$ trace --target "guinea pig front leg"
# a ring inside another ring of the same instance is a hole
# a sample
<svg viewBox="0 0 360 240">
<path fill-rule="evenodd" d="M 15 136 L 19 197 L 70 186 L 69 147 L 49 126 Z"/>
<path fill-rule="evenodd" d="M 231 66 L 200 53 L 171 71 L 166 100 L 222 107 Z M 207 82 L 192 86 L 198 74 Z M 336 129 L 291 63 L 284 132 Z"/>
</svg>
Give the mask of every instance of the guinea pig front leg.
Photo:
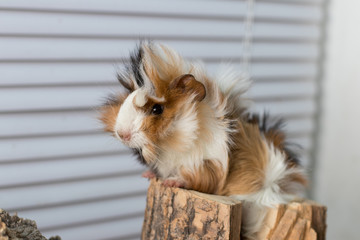
<svg viewBox="0 0 360 240">
<path fill-rule="evenodd" d="M 185 186 L 185 185 L 184 181 L 180 180 L 176 178 L 168 178 L 163 181 L 162 185 L 169 187 L 173 187 L 184 188 Z"/>
<path fill-rule="evenodd" d="M 225 183 L 226 177 L 226 170 L 223 169 L 218 161 L 210 160 L 206 159 L 201 166 L 195 169 L 188 169 L 182 168 L 181 173 L 181 178 L 186 180 L 185 187 L 186 189 L 193 190 L 205 193 L 214 194 L 218 194 L 222 189 Z"/>
<path fill-rule="evenodd" d="M 156 177 L 156 174 L 151 170 L 146 170 L 146 171 L 142 173 L 142 177 L 146 178 L 151 179 Z"/>
</svg>

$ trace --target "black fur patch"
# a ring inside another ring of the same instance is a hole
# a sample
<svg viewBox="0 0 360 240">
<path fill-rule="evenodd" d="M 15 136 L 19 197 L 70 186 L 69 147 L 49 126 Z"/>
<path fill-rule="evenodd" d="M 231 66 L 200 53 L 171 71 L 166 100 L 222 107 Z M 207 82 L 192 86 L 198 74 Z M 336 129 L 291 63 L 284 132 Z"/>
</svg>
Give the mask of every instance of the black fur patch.
<svg viewBox="0 0 360 240">
<path fill-rule="evenodd" d="M 301 165 L 301 163 L 299 159 L 299 155 L 298 151 L 300 151 L 295 149 L 302 149 L 302 147 L 298 144 L 286 142 L 285 144 L 284 151 L 286 152 L 287 156 L 287 161 L 289 161 L 295 164 L 296 165 Z"/>
<path fill-rule="evenodd" d="M 136 82 L 139 87 L 142 87 L 144 84 L 144 80 L 141 74 L 141 65 L 144 52 L 140 45 L 135 50 L 130 56 L 130 66 L 131 70 L 134 75 Z"/>
<path fill-rule="evenodd" d="M 117 77 L 118 80 L 123 87 L 129 92 L 133 92 L 135 90 L 133 85 L 129 84 L 127 80 L 123 78 L 129 78 L 128 76 L 124 77 L 123 75 L 118 74 Z"/>
<path fill-rule="evenodd" d="M 142 149 L 134 148 L 132 148 L 133 153 L 137 158 L 139 162 L 143 165 L 147 166 L 158 178 L 159 176 L 159 174 L 157 170 L 154 166 L 150 165 L 147 164 L 142 154 Z"/>
<path fill-rule="evenodd" d="M 118 97 L 114 94 L 110 94 L 110 95 L 106 97 L 102 105 L 103 106 L 107 106 L 116 105 L 120 104 L 120 101 Z"/>
<path fill-rule="evenodd" d="M 130 62 L 124 61 L 125 69 L 124 68 L 122 74 L 117 74 L 117 78 L 119 82 L 128 92 L 132 92 L 135 90 L 135 86 L 133 82 L 129 82 L 131 78 L 130 76 L 134 76 L 136 82 L 139 87 L 141 87 L 144 85 L 144 81 L 143 77 L 141 73 L 141 65 L 144 52 L 141 46 L 142 42 L 140 42 L 140 44 L 136 47 L 134 51 L 130 53 Z"/>
<path fill-rule="evenodd" d="M 273 132 L 283 133 L 286 137 L 285 131 L 283 129 L 285 125 L 284 119 L 280 118 L 271 118 L 268 113 L 264 112 L 262 119 L 258 114 L 249 114 L 246 116 L 247 122 L 258 125 L 260 131 L 264 133 Z M 302 148 L 299 144 L 291 143 L 287 142 L 285 138 L 285 142 L 283 144 L 283 149 L 285 152 L 287 156 L 287 161 L 288 161 L 296 165 L 300 164 L 298 151 Z"/>
<path fill-rule="evenodd" d="M 147 164 L 142 154 L 142 149 L 134 148 L 130 149 L 134 152 L 133 153 L 137 158 L 140 163 L 144 165 L 148 165 Z"/>
</svg>

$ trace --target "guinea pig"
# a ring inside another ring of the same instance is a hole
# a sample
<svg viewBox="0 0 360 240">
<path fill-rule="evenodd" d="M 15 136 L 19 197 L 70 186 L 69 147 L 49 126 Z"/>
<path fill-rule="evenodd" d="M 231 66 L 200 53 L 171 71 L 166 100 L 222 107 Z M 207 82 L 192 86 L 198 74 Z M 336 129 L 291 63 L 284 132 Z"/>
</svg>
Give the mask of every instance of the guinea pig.
<svg viewBox="0 0 360 240">
<path fill-rule="evenodd" d="M 164 185 L 172 187 L 181 187 L 207 193 L 228 196 L 244 201 L 242 235 L 248 239 L 257 239 L 257 235 L 268 208 L 292 200 L 299 189 L 306 184 L 305 174 L 296 156 L 286 142 L 285 134 L 281 129 L 281 122 L 271 122 L 265 115 L 261 120 L 259 116 L 248 113 L 247 99 L 242 96 L 250 88 L 251 81 L 230 68 L 222 71 L 214 77 L 209 76 L 201 63 L 183 59 L 178 53 L 166 46 L 149 42 L 142 42 L 132 55 L 125 69 L 118 74 L 118 79 L 125 92 L 119 95 L 111 97 L 101 109 L 100 118 L 105 125 L 105 129 L 136 153 L 140 161 L 150 169 L 142 175 L 148 178 L 157 177 L 163 180 Z"/>
</svg>

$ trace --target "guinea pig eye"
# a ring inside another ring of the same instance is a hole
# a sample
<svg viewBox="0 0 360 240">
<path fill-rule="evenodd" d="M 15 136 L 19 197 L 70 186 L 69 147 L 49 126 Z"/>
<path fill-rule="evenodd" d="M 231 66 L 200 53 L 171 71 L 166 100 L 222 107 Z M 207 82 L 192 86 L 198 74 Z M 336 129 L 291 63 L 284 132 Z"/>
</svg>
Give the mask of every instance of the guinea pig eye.
<svg viewBox="0 0 360 240">
<path fill-rule="evenodd" d="M 158 115 L 162 114 L 163 110 L 163 106 L 159 104 L 155 104 L 154 106 L 153 104 L 152 113 L 152 114 L 157 115 Z"/>
</svg>

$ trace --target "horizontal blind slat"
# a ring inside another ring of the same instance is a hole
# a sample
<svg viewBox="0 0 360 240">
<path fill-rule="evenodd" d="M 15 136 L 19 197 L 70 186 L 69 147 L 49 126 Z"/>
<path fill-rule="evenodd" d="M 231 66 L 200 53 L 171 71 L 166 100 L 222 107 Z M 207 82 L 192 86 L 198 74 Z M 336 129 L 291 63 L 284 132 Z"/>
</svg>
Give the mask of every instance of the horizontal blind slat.
<svg viewBox="0 0 360 240">
<path fill-rule="evenodd" d="M 72 86 L 73 83 L 85 84 L 90 83 L 96 86 L 97 83 L 100 87 L 104 83 L 117 83 L 116 76 L 116 70 L 121 69 L 123 65 L 119 64 L 111 63 L 62 63 L 46 64 L 46 66 L 37 63 L 33 64 L 20 64 L 14 63 L 0 64 L 0 74 L 2 78 L 0 86 L 9 85 L 14 86 L 24 84 L 37 84 L 41 85 L 62 84 Z M 271 64 L 259 63 L 252 63 L 252 69 L 253 77 L 255 80 L 259 78 L 265 79 L 270 78 L 291 78 L 295 76 L 302 76 L 306 74 L 309 76 L 316 76 L 316 66 L 312 63 L 276 63 L 272 62 Z M 241 69 L 240 63 L 225 61 L 222 63 L 207 63 L 206 67 L 210 75 L 215 75 L 222 65 L 229 63 L 236 69 Z M 17 71 L 20 67 L 23 71 Z"/>
<path fill-rule="evenodd" d="M 59 34 L 37 33 L 0 33 L 0 38 L 14 38 L 37 39 L 71 39 L 94 40 L 131 40 L 135 42 L 139 40 L 139 35 L 119 34 L 75 34 L 77 33 L 69 34 Z M 201 42 L 218 42 L 222 43 L 231 42 L 242 42 L 244 38 L 243 36 L 236 37 L 216 36 L 196 36 L 188 35 L 174 36 L 163 34 L 155 35 L 157 34 L 153 34 L 147 38 L 157 41 L 165 42 L 168 41 L 183 41 L 190 42 L 188 41 Z M 293 44 L 319 44 L 319 39 L 312 36 L 308 36 L 300 38 L 294 38 L 285 36 L 281 37 L 271 36 L 263 37 L 253 37 L 252 40 L 253 43 L 258 43 Z"/>
<path fill-rule="evenodd" d="M 311 114 L 315 112 L 316 110 L 316 105 L 312 99 L 307 99 L 309 100 L 299 100 L 284 102 L 280 102 L 272 103 L 270 102 L 266 103 L 254 104 L 251 109 L 251 111 L 261 113 L 265 111 L 270 113 L 275 116 L 283 116 L 297 114 L 295 115 L 302 114 Z"/>
<path fill-rule="evenodd" d="M 67 112 L 63 113 L 52 113 L 30 114 L 12 114 L 1 116 L 2 120 L 2 124 L 0 126 L 0 139 L 19 138 L 47 137 L 53 135 L 75 135 L 79 132 L 87 132 L 102 131 L 102 126 L 95 117 L 99 117 L 96 112 L 90 111 L 92 112 L 78 113 Z M 304 119 L 297 120 L 292 119 L 287 121 L 288 124 L 292 124 L 298 129 L 300 125 L 301 127 Z M 307 119 L 313 119 L 310 115 Z M 290 127 L 290 132 L 294 127 Z M 302 124 L 293 124 L 294 123 L 300 123 Z"/>
<path fill-rule="evenodd" d="M 110 217 L 125 216 L 134 213 L 144 212 L 145 208 L 146 195 L 144 194 L 141 196 L 126 198 L 115 199 L 97 202 L 87 203 L 79 205 L 73 205 L 62 207 L 57 207 L 49 209 L 38 209 L 31 211 L 19 211 L 18 214 L 25 217 L 30 216 L 36 216 L 36 221 L 38 225 L 43 229 L 47 229 L 54 228 L 61 226 L 71 225 L 76 223 L 108 218 Z M 53 216 L 58 216 L 55 218 L 51 217 Z M 74 216 L 70 218 L 69 216 Z"/>
<path fill-rule="evenodd" d="M 2 152 L 0 158 L 0 162 L 4 160 L 5 161 L 28 158 L 30 159 L 40 157 L 50 157 L 62 155 L 87 154 L 94 154 L 107 151 L 112 152 L 124 150 L 128 151 L 127 148 L 111 137 L 105 134 L 93 134 L 95 135 L 77 136 L 59 136 L 39 138 L 29 139 L 14 139 L 3 141 L 0 140 L 0 148 Z"/>
<path fill-rule="evenodd" d="M 49 231 L 49 230 L 42 231 L 46 236 L 57 235 L 61 232 L 62 239 L 78 239 L 97 240 L 107 238 L 112 238 L 117 236 L 121 236 L 138 233 L 141 231 L 141 227 L 143 222 L 143 217 L 139 217 L 133 219 L 116 221 L 112 220 L 109 222 L 88 225 L 86 226 L 70 228 L 66 229 L 56 230 Z M 140 238 L 140 234 L 139 236 L 138 240 Z"/>
<path fill-rule="evenodd" d="M 118 15 L 126 13 L 133 16 L 150 15 L 171 17 L 186 18 L 217 17 L 218 20 L 238 18 L 246 12 L 246 3 L 243 1 L 234 1 L 223 4 L 220 2 L 214 1 L 209 4 L 204 4 L 200 1 L 189 1 L 185 4 L 174 1 L 170 2 L 162 1 L 123 1 L 102 1 L 101 6 L 95 1 L 86 1 L 86 3 L 81 1 L 72 2 L 66 1 L 60 3 L 43 1 L 36 0 L 31 3 L 13 1 L 9 2 L 1 3 L 0 8 L 7 10 L 18 11 L 36 11 L 40 12 L 65 13 L 82 14 L 80 13 L 91 14 L 108 14 Z M 255 15 L 268 18 L 293 19 L 304 19 L 321 20 L 321 7 L 313 6 L 294 6 L 280 3 L 274 4 L 260 1 L 257 5 Z"/>
<path fill-rule="evenodd" d="M 7 89 L 0 89 L 0 113 L 5 112 L 10 110 L 14 111 L 31 110 L 57 108 L 94 108 L 101 106 L 106 100 L 108 95 L 112 93 L 121 93 L 120 85 L 117 87 L 95 87 L 91 86 L 87 87 L 63 87 L 32 89 L 27 88 Z M 260 83 L 253 86 L 247 95 L 256 101 L 259 98 L 267 98 L 269 99 L 279 97 L 286 99 L 288 97 L 290 98 L 295 95 L 313 95 L 316 90 L 316 85 L 312 82 L 297 82 L 293 83 Z M 19 100 L 19 95 L 23 97 L 26 101 Z M 45 98 L 48 101 L 44 101 Z"/>
<path fill-rule="evenodd" d="M 60 39 L 56 40 L 42 39 L 33 40 L 13 38 L 13 39 L 0 39 L 0 45 L 4 49 L 1 53 L 0 58 L 3 62 L 7 60 L 20 59 L 85 59 L 89 58 L 96 59 L 124 59 L 128 58 L 129 53 L 135 46 L 134 41 L 93 40 L 84 41 L 82 40 L 66 40 Z M 213 42 L 203 43 L 205 42 L 198 42 L 164 41 L 163 43 L 168 45 L 180 52 L 186 58 L 212 58 L 216 57 L 223 58 L 238 58 L 242 53 L 243 48 L 241 42 L 228 43 L 224 44 Z M 294 58 L 318 58 L 317 53 L 318 49 L 316 45 L 310 44 L 253 44 L 252 48 L 253 50 L 252 56 L 255 58 L 285 57 Z M 12 50 L 17 47 L 17 51 Z"/>
<path fill-rule="evenodd" d="M 79 182 L 64 183 L 56 185 L 42 185 L 23 188 L 6 189 L 0 190 L 0 200 L 3 209 L 20 209 L 29 206 L 52 204 L 60 204 L 64 202 L 82 201 L 87 199 L 104 197 L 116 194 L 123 194 L 126 196 L 128 193 L 141 191 L 146 192 L 148 184 L 146 179 L 141 178 L 140 174 L 135 176 L 107 178 L 101 179 L 97 179 Z M 131 189 L 129 184 L 129 183 L 131 183 Z"/>
<path fill-rule="evenodd" d="M 174 1 L 170 2 L 164 1 L 143 1 L 123 0 L 119 1 L 113 0 L 103 0 L 101 4 L 93 0 L 82 1 L 84 0 L 72 1 L 66 0 L 59 2 L 50 2 L 42 0 L 34 0 L 30 5 L 28 2 L 21 0 L 14 0 L 10 2 L 2 2 L 0 5 L 0 9 L 24 10 L 29 10 L 45 12 L 48 10 L 58 10 L 58 12 L 76 12 L 77 14 L 81 12 L 90 14 L 93 13 L 103 14 L 110 13 L 119 13 L 124 12 L 134 14 L 159 13 L 163 13 L 168 15 L 172 14 L 193 15 L 198 15 L 223 16 L 227 14 L 230 16 L 239 16 L 239 13 L 244 13 L 246 7 L 244 2 L 230 2 L 226 4 L 223 4 L 219 2 L 211 2 L 211 4 L 204 4 L 198 1 L 192 1 L 190 8 L 188 4 Z"/>
<path fill-rule="evenodd" d="M 20 13 L 11 13 L 3 12 L 0 16 L 0 31 L 4 33 L 41 34 L 39 33 L 54 34 L 113 34 L 136 35 L 149 38 L 153 35 L 163 35 L 166 31 L 166 35 L 175 36 L 189 35 L 203 37 L 219 36 L 226 37 L 240 37 L 244 35 L 244 31 L 242 21 L 234 22 L 225 22 L 213 20 L 208 20 L 194 21 L 190 19 L 169 19 L 165 21 L 163 19 L 151 18 L 143 19 L 124 16 L 119 17 L 105 16 L 97 18 L 85 15 L 67 15 L 39 14 L 30 12 Z M 316 38 L 320 36 L 320 30 L 318 25 L 296 25 L 295 27 L 291 25 L 271 23 L 258 23 L 254 28 L 253 35 L 255 38 L 260 37 L 283 37 L 290 38 L 294 37 L 299 38 L 309 37 Z M 23 21 L 25 17 L 28 21 Z M 7 24 L 9 22 L 13 23 L 11 25 Z M 234 32 L 232 29 L 238 29 Z"/>
<path fill-rule="evenodd" d="M 140 190 L 136 191 L 133 191 L 125 193 L 106 195 L 101 196 L 89 197 L 85 199 L 78 199 L 72 200 L 72 199 L 59 202 L 47 203 L 39 205 L 35 204 L 35 205 L 18 206 L 15 208 L 8 208 L 7 211 L 10 212 L 25 212 L 41 210 L 58 208 L 70 206 L 74 206 L 95 203 L 97 203 L 122 199 L 138 197 L 142 197 L 146 196 L 146 190 Z"/>
<path fill-rule="evenodd" d="M 28 170 L 22 173 L 22 178 L 9 178 L 4 175 L 0 175 L 0 190 L 4 187 L 16 185 L 35 185 L 31 183 L 42 183 L 47 184 L 47 181 L 51 182 L 62 181 L 68 179 L 83 179 L 84 177 L 102 175 L 113 175 L 114 172 L 125 176 L 131 173 L 137 174 L 145 168 L 139 164 L 134 157 L 129 154 L 127 155 L 107 156 L 101 157 L 101 161 L 98 157 L 89 158 L 71 159 L 68 161 L 61 161 L 63 160 L 45 162 L 31 163 L 20 165 L 19 164 L 13 165 L 2 165 L 1 168 L 7 175 L 14 176 L 18 173 L 19 168 L 24 168 Z"/>
</svg>

